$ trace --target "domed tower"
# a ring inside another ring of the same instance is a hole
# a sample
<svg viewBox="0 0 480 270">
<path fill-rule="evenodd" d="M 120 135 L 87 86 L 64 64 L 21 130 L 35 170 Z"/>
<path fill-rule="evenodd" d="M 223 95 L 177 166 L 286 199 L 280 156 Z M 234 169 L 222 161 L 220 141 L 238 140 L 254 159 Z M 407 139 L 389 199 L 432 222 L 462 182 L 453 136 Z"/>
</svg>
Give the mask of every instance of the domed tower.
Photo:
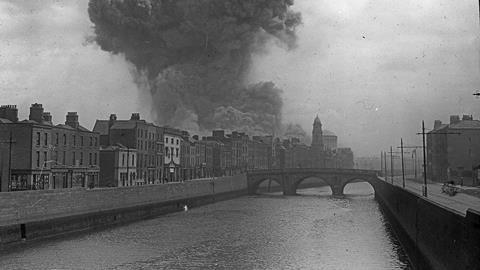
<svg viewBox="0 0 480 270">
<path fill-rule="evenodd" d="M 317 114 L 313 124 L 312 137 L 312 143 L 310 148 L 311 158 L 312 164 L 314 168 L 324 168 L 325 166 L 324 148 L 323 139 L 322 124 Z"/>
<path fill-rule="evenodd" d="M 311 147 L 320 150 L 324 150 L 323 139 L 322 124 L 317 114 L 313 124 L 312 137 L 312 142 Z"/>
</svg>

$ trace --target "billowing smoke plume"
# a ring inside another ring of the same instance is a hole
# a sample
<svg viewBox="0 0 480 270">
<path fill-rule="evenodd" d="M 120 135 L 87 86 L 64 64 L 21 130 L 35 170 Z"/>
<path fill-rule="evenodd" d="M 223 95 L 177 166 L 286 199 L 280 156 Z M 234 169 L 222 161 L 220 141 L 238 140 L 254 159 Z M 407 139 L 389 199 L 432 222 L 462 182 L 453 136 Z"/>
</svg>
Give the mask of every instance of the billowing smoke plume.
<svg viewBox="0 0 480 270">
<path fill-rule="evenodd" d="M 245 78 L 250 67 L 252 54 L 264 50 L 266 42 L 274 40 L 288 49 L 295 47 L 295 27 L 301 22 L 300 15 L 290 10 L 294 0 L 90 0 L 89 7 L 90 20 L 95 24 L 96 41 L 104 51 L 124 54 L 127 60 L 132 62 L 137 68 L 137 76 L 147 78 L 142 85 L 149 90 L 153 103 L 153 109 L 158 123 L 179 127 L 199 130 L 216 128 L 235 129 L 255 133 L 270 133 L 280 127 L 282 106 L 281 91 L 272 82 L 261 82 L 251 85 L 245 85 Z"/>
<path fill-rule="evenodd" d="M 300 139 L 301 142 L 308 144 L 311 142 L 311 138 L 307 133 L 299 124 L 294 124 L 290 123 L 286 125 L 285 124 L 283 135 L 286 138 L 296 138 Z"/>
</svg>

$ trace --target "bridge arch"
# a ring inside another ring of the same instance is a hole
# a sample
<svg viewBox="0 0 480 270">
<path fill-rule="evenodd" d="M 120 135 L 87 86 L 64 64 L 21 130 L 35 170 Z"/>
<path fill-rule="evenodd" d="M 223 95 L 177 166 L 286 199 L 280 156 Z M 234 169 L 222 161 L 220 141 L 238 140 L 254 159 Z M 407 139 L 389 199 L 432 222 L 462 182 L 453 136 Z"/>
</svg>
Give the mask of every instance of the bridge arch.
<svg viewBox="0 0 480 270">
<path fill-rule="evenodd" d="M 333 194 L 333 190 L 326 176 L 324 175 L 310 174 L 312 175 L 304 175 L 294 180 L 292 188 L 295 192 L 299 189 L 300 184 L 301 184 L 305 181 L 311 179 L 317 179 L 326 184 L 324 185 L 329 187 L 331 193 Z"/>
<path fill-rule="evenodd" d="M 357 183 L 366 183 L 370 186 L 373 191 L 375 191 L 375 189 L 374 185 L 369 177 L 358 176 L 354 176 L 346 179 L 341 188 L 342 194 L 345 194 L 345 188 L 348 184 Z"/>
<path fill-rule="evenodd" d="M 272 181 L 278 184 L 278 186 L 282 187 L 282 181 L 278 177 L 272 176 L 274 177 L 260 177 L 256 179 L 250 183 L 249 192 L 251 194 L 256 194 L 260 186 L 263 182 L 271 180 Z"/>
</svg>

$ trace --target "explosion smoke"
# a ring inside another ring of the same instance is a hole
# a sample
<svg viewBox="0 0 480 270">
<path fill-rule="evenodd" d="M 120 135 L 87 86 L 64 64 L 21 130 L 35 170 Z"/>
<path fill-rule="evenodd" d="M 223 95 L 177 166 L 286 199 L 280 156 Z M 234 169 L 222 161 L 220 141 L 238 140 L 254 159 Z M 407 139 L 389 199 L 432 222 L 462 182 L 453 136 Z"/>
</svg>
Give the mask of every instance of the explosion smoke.
<svg viewBox="0 0 480 270">
<path fill-rule="evenodd" d="M 280 127 L 282 105 L 281 92 L 272 82 L 262 82 L 252 85 L 245 85 L 245 78 L 250 67 L 252 54 L 265 49 L 266 41 L 273 39 L 285 45 L 287 49 L 295 46 L 295 27 L 301 23 L 300 14 L 290 11 L 294 0 L 98 0 L 89 0 L 89 13 L 91 21 L 95 24 L 96 41 L 103 50 L 113 53 L 121 53 L 137 67 L 137 76 L 145 76 L 152 100 L 154 113 L 159 123 L 183 128 L 211 129 L 216 128 L 234 129 L 254 133 L 270 133 Z"/>
</svg>

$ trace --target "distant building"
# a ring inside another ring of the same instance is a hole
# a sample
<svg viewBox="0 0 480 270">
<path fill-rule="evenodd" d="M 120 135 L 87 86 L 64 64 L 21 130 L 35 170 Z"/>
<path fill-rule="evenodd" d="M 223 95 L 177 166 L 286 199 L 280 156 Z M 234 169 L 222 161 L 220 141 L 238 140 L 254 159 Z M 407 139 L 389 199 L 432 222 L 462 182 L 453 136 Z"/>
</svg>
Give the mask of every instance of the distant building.
<svg viewBox="0 0 480 270">
<path fill-rule="evenodd" d="M 478 170 L 480 163 L 480 120 L 473 120 L 472 116 L 467 115 L 463 115 L 462 119 L 457 115 L 451 115 L 449 124 L 444 124 L 438 120 L 435 121 L 433 130 L 427 133 L 427 176 L 432 180 L 441 182 L 448 181 L 454 181 L 459 184 L 470 185 L 476 185 L 479 183 L 478 178 Z"/>
<path fill-rule="evenodd" d="M 136 162 L 137 158 L 136 149 L 131 149 L 120 144 L 109 146 L 100 149 L 100 176 L 99 187 L 116 187 L 140 185 L 143 184 L 143 181 L 137 182 Z"/>
<path fill-rule="evenodd" d="M 80 187 L 93 187 L 98 186 L 99 168 L 98 164 L 99 154 L 99 138 L 98 133 L 90 131 L 79 124 L 77 112 L 67 112 L 65 124 L 53 125 L 50 113 L 44 111 L 42 104 L 35 103 L 31 106 L 28 120 L 18 121 L 18 112 L 15 105 L 1 106 L 0 111 L 0 145 L 1 149 L 0 162 L 1 191 L 7 191 L 49 189 Z"/>
<path fill-rule="evenodd" d="M 378 171 L 382 170 L 383 166 L 381 159 L 378 157 L 357 157 L 359 158 L 355 158 L 355 168 L 357 169 L 374 170 L 378 170 Z M 410 167 L 406 167 L 407 170 Z"/>
<path fill-rule="evenodd" d="M 164 141 L 164 162 L 163 164 L 165 173 L 164 180 L 170 182 L 178 181 L 182 180 L 180 176 L 181 164 L 181 141 L 183 140 L 182 135 L 182 131 L 173 128 L 167 127 L 163 127 Z"/>
<path fill-rule="evenodd" d="M 322 125 L 318 116 L 318 114 L 314 120 L 312 132 L 312 142 L 310 148 L 310 157 L 312 161 L 312 166 L 318 168 L 322 168 L 326 167 L 325 160 L 325 151 L 323 139 Z"/>
<path fill-rule="evenodd" d="M 110 115 L 109 120 L 97 120 L 93 130 L 99 133 L 102 147 L 106 147 L 120 144 L 130 149 L 136 149 L 136 168 L 137 172 L 135 180 L 136 183 L 150 184 L 159 183 L 162 181 L 164 174 L 164 168 L 163 159 L 164 155 L 163 146 L 164 127 L 160 127 L 141 119 L 139 113 L 132 113 L 130 120 L 118 120 L 115 114 Z"/>
<path fill-rule="evenodd" d="M 349 169 L 353 169 L 355 164 L 354 163 L 354 158 L 353 151 L 349 148 L 337 148 L 334 156 L 335 168 Z"/>
<path fill-rule="evenodd" d="M 338 139 L 336 135 L 332 132 L 328 130 L 323 130 L 322 134 L 322 138 L 324 146 L 324 150 L 327 151 L 332 151 L 336 149 L 337 149 L 337 141 Z"/>
</svg>

